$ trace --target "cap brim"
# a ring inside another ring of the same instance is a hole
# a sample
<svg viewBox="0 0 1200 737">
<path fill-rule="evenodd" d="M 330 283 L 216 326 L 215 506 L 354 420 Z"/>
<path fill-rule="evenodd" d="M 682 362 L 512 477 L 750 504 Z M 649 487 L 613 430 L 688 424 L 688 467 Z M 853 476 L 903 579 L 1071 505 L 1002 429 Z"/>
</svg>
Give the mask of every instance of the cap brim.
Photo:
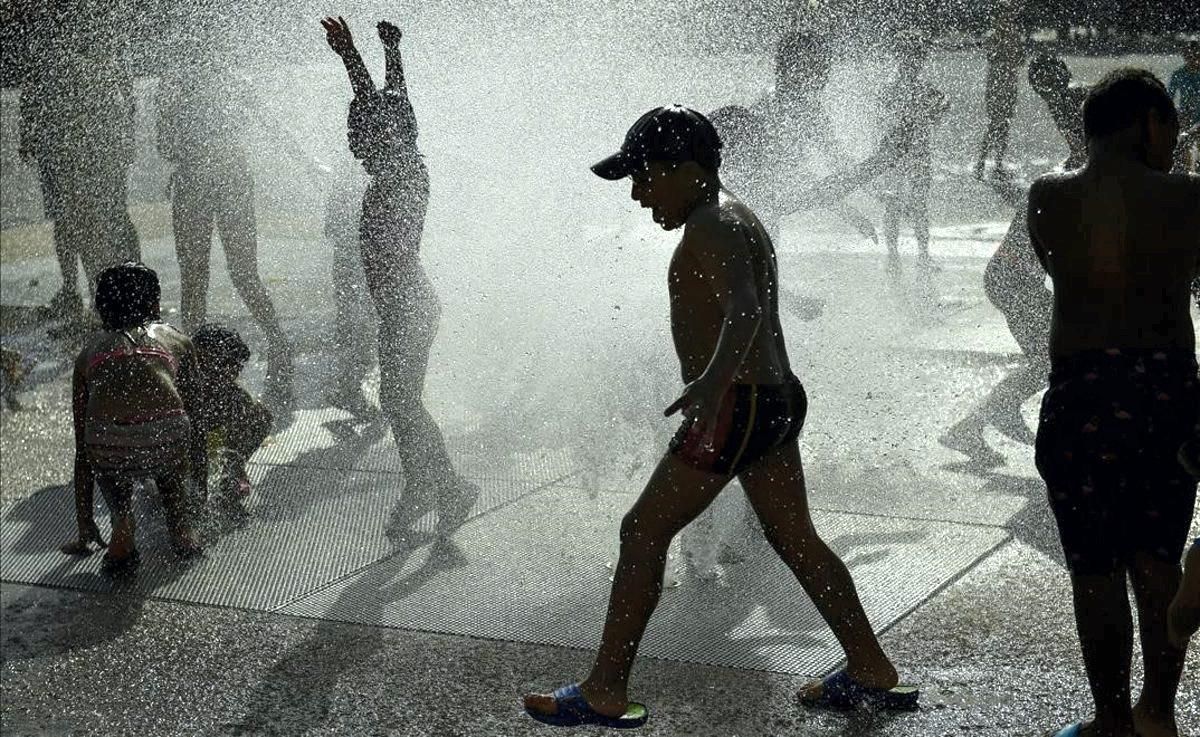
<svg viewBox="0 0 1200 737">
<path fill-rule="evenodd" d="M 617 152 L 591 166 L 591 171 L 598 176 L 607 180 L 619 180 L 631 174 L 635 168 L 635 162 L 624 152 Z"/>
</svg>

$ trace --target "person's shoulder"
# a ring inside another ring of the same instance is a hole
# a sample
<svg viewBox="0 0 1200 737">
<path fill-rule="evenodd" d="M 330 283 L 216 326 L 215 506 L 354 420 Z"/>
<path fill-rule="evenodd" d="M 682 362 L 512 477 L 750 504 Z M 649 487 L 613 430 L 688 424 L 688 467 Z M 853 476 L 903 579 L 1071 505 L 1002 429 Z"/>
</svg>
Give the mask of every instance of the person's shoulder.
<svg viewBox="0 0 1200 737">
<path fill-rule="evenodd" d="M 1030 200 L 1046 196 L 1062 190 L 1072 185 L 1080 177 L 1080 169 L 1067 169 L 1065 170 L 1055 170 L 1044 173 L 1037 177 L 1031 184 L 1029 194 Z"/>
<path fill-rule="evenodd" d="M 1181 203 L 1187 207 L 1186 211 L 1200 219 L 1200 175 L 1181 172 L 1169 173 L 1159 174 L 1161 186 L 1176 195 Z"/>
<path fill-rule="evenodd" d="M 693 249 L 711 253 L 721 253 L 735 246 L 737 242 L 737 237 L 747 220 L 746 208 L 736 197 L 723 192 L 718 199 L 698 206 L 689 216 L 685 226 L 684 239 Z"/>
</svg>

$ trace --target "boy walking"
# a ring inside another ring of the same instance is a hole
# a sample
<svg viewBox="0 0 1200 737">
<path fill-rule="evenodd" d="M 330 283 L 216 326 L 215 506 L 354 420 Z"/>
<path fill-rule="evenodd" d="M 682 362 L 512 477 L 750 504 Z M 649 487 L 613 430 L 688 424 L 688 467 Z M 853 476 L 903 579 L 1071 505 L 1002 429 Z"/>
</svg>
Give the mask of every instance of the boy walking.
<svg viewBox="0 0 1200 737">
<path fill-rule="evenodd" d="M 871 629 L 847 568 L 817 535 L 809 515 L 797 437 L 807 412 L 805 389 L 791 372 L 778 314 L 778 277 L 774 250 L 767 232 L 755 214 L 722 187 L 719 175 L 721 140 L 706 117 L 686 107 L 656 108 L 642 116 L 629 131 L 619 152 L 591 167 L 596 174 L 611 181 L 631 177 L 632 195 L 664 230 L 684 229 L 668 273 L 673 338 L 686 388 L 665 414 L 683 413 L 683 423 L 621 528 L 621 549 L 599 652 L 589 678 L 549 694 L 527 694 L 524 708 L 536 720 L 560 726 L 595 724 L 621 728 L 639 726 L 649 718 L 644 706 L 629 701 L 627 683 L 640 640 L 659 599 L 667 551 L 673 537 L 701 513 L 731 480 L 738 477 L 769 541 L 810 595 L 847 653 L 847 669 L 804 688 L 799 697 L 806 705 L 845 709 L 864 703 L 886 708 L 911 709 L 917 706 L 917 689 L 897 687 L 898 676 Z"/>
</svg>

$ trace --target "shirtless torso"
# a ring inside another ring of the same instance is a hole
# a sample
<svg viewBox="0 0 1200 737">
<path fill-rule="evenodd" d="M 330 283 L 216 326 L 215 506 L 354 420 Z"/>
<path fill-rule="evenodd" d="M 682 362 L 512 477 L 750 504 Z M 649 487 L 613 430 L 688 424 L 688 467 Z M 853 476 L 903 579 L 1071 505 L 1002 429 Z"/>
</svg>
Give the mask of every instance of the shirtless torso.
<svg viewBox="0 0 1200 737">
<path fill-rule="evenodd" d="M 1088 350 L 1117 347 L 1132 349 L 1172 348 L 1194 353 L 1195 335 L 1189 310 L 1189 284 L 1200 267 L 1200 176 L 1161 173 L 1138 163 L 1089 163 L 1077 171 L 1047 174 L 1035 182 L 1030 192 L 1029 223 L 1034 249 L 1056 285 L 1050 340 L 1051 356 L 1062 357 Z"/>
<path fill-rule="evenodd" d="M 691 383 L 703 374 L 716 353 L 722 326 L 727 317 L 722 308 L 722 293 L 729 290 L 751 289 L 762 312 L 761 324 L 734 375 L 735 383 L 783 384 L 791 372 L 778 315 L 778 279 L 775 252 L 767 232 L 754 213 L 729 192 L 722 190 L 717 200 L 696 208 L 687 220 L 681 240 L 672 257 L 669 274 L 672 332 L 684 382 Z"/>
</svg>

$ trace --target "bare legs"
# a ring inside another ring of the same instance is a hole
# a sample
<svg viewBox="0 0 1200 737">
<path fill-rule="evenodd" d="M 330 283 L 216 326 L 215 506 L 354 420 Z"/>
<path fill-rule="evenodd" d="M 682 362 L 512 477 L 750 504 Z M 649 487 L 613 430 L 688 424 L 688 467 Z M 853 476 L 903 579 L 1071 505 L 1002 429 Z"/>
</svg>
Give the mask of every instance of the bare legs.
<svg viewBox="0 0 1200 737">
<path fill-rule="evenodd" d="M 292 397 L 293 366 L 291 346 L 283 332 L 276 310 L 258 272 L 256 221 L 254 209 L 253 180 L 244 165 L 232 165 L 229 171 L 182 171 L 177 173 L 174 184 L 172 219 L 177 256 L 181 271 L 181 304 L 185 329 L 191 333 L 205 321 L 212 233 L 215 226 L 220 235 L 231 280 L 255 322 L 268 340 L 267 402 L 277 408 L 290 406 Z"/>
<path fill-rule="evenodd" d="M 775 450 L 742 476 L 742 483 L 769 542 L 786 565 L 790 568 L 829 626 L 846 654 L 848 673 L 862 685 L 892 689 L 897 683 L 899 675 L 883 651 L 870 625 L 849 572 L 842 561 L 822 540 L 813 526 L 807 503 L 807 493 L 798 445 L 793 442 Z M 804 689 L 805 696 L 819 694 L 819 684 L 811 684 Z"/>
<path fill-rule="evenodd" d="M 580 687 L 594 710 L 612 717 L 623 713 L 628 704 L 627 681 L 644 630 L 659 600 L 667 550 L 673 537 L 708 506 L 730 479 L 699 471 L 667 454 L 659 464 L 643 492 L 621 525 L 621 547 L 601 643 L 592 672 Z M 794 441 L 770 453 L 741 476 L 741 482 L 769 541 L 808 593 L 846 651 L 851 675 L 865 685 L 889 688 L 897 683 L 896 671 L 882 651 L 866 617 L 846 567 L 818 536 L 809 516 L 798 445 Z M 525 707 L 547 713 L 555 712 L 556 704 L 551 696 L 530 694 L 525 699 Z M 821 686 L 815 684 L 806 689 L 806 696 Z"/>
<path fill-rule="evenodd" d="M 1095 705 L 1095 720 L 1084 727 L 1088 737 L 1178 737 L 1174 714 L 1176 695 L 1184 664 L 1184 649 L 1170 643 L 1167 634 L 1167 610 L 1180 580 L 1180 567 L 1139 553 L 1127 571 L 1123 566 L 1106 575 L 1073 575 L 1071 580 L 1076 622 L 1084 663 Z M 1133 625 L 1126 584 L 1127 573 L 1131 580 L 1138 609 L 1144 664 L 1144 683 L 1137 705 L 1132 704 L 1130 678 L 1133 638 Z"/>
<path fill-rule="evenodd" d="M 1160 561 L 1145 555 L 1138 555 L 1130 572 L 1138 609 L 1139 631 L 1143 651 L 1144 681 L 1140 696 L 1134 707 L 1133 716 L 1140 737 L 1174 737 L 1178 732 L 1174 716 L 1176 695 L 1184 667 L 1185 648 L 1171 642 L 1168 636 L 1168 610 L 1181 582 L 1181 570 L 1179 564 Z"/>
<path fill-rule="evenodd" d="M 660 598 L 668 548 L 675 535 L 707 508 L 729 479 L 698 471 L 668 455 L 661 460 L 641 496 L 623 520 L 620 533 L 621 545 L 602 639 L 591 674 L 580 686 L 591 707 L 602 713 L 615 716 L 624 713 L 628 703 L 627 684 L 632 665 L 646 627 Z M 527 697 L 527 704 L 550 713 L 554 712 L 553 700 L 532 705 Z"/>
</svg>

